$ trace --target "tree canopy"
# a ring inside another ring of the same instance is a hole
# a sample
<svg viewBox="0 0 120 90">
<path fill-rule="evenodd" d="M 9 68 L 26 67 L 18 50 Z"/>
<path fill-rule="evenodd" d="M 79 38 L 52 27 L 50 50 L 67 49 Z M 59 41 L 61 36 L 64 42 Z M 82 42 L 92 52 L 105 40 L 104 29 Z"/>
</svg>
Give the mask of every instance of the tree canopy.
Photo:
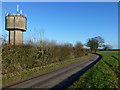
<svg viewBox="0 0 120 90">
<path fill-rule="evenodd" d="M 93 51 L 95 51 L 99 48 L 97 47 L 102 47 L 104 42 L 105 42 L 103 38 L 100 36 L 96 36 L 98 37 L 90 38 L 89 38 L 86 44 L 87 47 L 91 47 L 89 48 Z"/>
</svg>

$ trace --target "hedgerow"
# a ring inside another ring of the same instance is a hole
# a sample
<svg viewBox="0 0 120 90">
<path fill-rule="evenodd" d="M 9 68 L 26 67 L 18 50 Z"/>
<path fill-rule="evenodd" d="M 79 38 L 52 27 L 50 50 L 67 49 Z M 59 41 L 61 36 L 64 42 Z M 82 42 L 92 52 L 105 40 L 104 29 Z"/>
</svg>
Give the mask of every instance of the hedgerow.
<svg viewBox="0 0 120 90">
<path fill-rule="evenodd" d="M 25 70 L 30 69 L 37 67 L 45 66 L 45 65 L 56 62 L 63 61 L 74 58 L 80 57 L 84 55 L 87 55 L 87 53 L 85 49 L 84 49 L 82 44 L 80 43 L 76 43 L 76 45 L 74 46 L 71 44 L 62 44 L 62 45 L 50 42 L 44 41 L 45 42 L 41 41 L 43 42 L 38 45 L 33 45 L 28 43 L 21 46 L 19 45 L 7 45 L 9 44 L 3 45 L 2 52 L 2 75 L 11 73 Z"/>
</svg>

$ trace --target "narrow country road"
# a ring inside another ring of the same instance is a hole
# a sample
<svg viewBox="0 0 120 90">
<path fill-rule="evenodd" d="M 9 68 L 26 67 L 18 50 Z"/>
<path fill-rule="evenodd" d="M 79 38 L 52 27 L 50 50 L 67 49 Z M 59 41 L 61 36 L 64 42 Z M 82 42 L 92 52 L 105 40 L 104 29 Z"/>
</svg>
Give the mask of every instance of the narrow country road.
<svg viewBox="0 0 120 90">
<path fill-rule="evenodd" d="M 49 88 L 47 89 L 52 88 L 64 88 L 78 76 L 79 76 L 92 66 L 100 59 L 100 56 L 95 54 L 93 54 L 93 56 L 88 59 L 81 62 L 76 63 L 71 65 L 64 68 L 62 68 L 58 70 L 42 75 L 39 76 L 35 78 L 25 81 L 21 83 L 19 83 L 15 85 L 5 88 L 5 89 L 14 88 L 19 88 L 19 90 L 27 88 Z"/>
</svg>

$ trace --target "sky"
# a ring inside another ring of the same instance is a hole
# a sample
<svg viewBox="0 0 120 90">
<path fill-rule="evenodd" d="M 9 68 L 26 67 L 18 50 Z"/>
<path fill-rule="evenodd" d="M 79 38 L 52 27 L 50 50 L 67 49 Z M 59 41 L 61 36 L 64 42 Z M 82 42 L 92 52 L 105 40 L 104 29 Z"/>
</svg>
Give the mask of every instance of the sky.
<svg viewBox="0 0 120 90">
<path fill-rule="evenodd" d="M 100 36 L 105 40 L 105 44 L 108 44 L 112 46 L 112 48 L 117 49 L 118 47 L 118 3 L 116 2 L 3 2 L 2 5 L 2 26 L 3 24 L 2 30 L 2 34 L 4 35 L 8 35 L 8 31 L 5 30 L 5 8 L 9 9 L 8 10 L 8 13 L 16 13 L 16 6 L 18 3 L 20 11 L 22 8 L 23 12 L 24 13 L 25 13 L 27 17 L 27 28 L 26 32 L 23 32 L 23 37 L 24 41 L 29 40 L 34 38 L 36 40 L 42 39 L 49 40 L 54 40 L 58 43 L 72 43 L 73 45 L 78 41 L 79 41 L 84 44 L 86 43 L 89 38 L 94 38 L 92 37 Z"/>
</svg>

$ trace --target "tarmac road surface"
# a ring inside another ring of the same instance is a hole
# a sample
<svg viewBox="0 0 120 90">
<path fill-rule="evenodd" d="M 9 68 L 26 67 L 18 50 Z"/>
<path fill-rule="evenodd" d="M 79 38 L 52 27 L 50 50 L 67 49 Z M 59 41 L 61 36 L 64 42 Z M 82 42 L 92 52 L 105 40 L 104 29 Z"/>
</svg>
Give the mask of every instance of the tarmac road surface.
<svg viewBox="0 0 120 90">
<path fill-rule="evenodd" d="M 84 73 L 85 71 L 91 67 L 98 61 L 99 61 L 100 57 L 99 55 L 93 54 L 93 56 L 88 59 L 85 60 L 81 62 L 76 63 L 66 67 L 59 69 L 55 71 L 49 72 L 51 73 L 44 74 L 29 80 L 19 83 L 15 85 L 10 86 L 6 88 L 2 88 L 4 89 L 17 88 L 19 88 L 19 90 L 27 88 L 42 88 L 40 89 L 45 88 L 47 89 L 54 88 L 52 89 L 57 88 L 64 88 L 69 85 L 69 83 L 73 82 L 75 79 L 77 77 Z"/>
</svg>

